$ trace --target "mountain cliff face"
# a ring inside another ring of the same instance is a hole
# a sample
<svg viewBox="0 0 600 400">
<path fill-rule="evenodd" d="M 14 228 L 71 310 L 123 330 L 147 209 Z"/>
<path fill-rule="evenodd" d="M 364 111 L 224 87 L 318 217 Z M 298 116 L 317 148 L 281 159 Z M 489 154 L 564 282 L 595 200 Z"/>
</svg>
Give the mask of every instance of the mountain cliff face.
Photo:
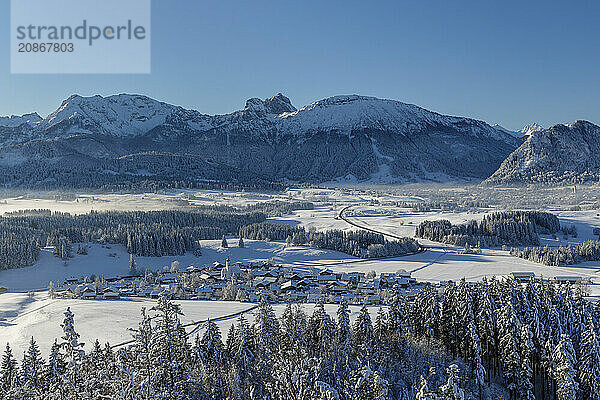
<svg viewBox="0 0 600 400">
<path fill-rule="evenodd" d="M 95 96 L 91 97 L 71 96 L 54 112 L 44 118 L 23 118 L 22 123 L 0 123 L 0 179 L 8 185 L 41 185 L 51 182 L 76 184 L 78 178 L 86 182 L 111 181 L 139 176 L 192 181 L 225 178 L 214 172 L 216 167 L 263 179 L 314 182 L 341 180 L 382 182 L 464 179 L 484 179 L 497 169 L 506 156 L 519 146 L 522 140 L 504 131 L 473 119 L 440 115 L 417 106 L 394 101 L 354 95 L 330 97 L 297 110 L 282 93 L 263 100 L 256 98 L 249 99 L 242 110 L 222 115 L 209 115 L 154 100 L 144 96 L 122 94 L 108 97 Z M 138 158 L 152 170 L 136 168 Z"/>
<path fill-rule="evenodd" d="M 486 182 L 491 184 L 506 183 L 572 183 L 595 182 L 600 179 L 600 127 L 586 121 L 577 121 L 570 125 L 556 125 L 548 129 L 533 131 L 524 143 L 505 160 L 500 167 Z"/>
</svg>

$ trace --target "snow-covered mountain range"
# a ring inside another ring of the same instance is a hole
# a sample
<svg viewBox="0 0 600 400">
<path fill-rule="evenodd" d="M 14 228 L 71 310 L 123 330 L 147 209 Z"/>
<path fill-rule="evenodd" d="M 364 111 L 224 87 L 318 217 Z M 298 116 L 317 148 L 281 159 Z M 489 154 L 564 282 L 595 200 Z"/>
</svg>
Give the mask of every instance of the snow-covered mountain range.
<svg viewBox="0 0 600 400">
<path fill-rule="evenodd" d="M 557 125 L 545 130 L 534 130 L 530 133 L 525 142 L 506 159 L 499 168 L 486 182 L 491 184 L 504 183 L 573 183 L 596 182 L 600 179 L 600 127 L 586 121 L 577 121 L 569 125 Z"/>
<path fill-rule="evenodd" d="M 462 179 L 483 179 L 492 174 L 506 157 L 521 144 L 522 139 L 507 131 L 470 118 L 446 116 L 407 103 L 355 95 L 333 96 L 297 109 L 281 93 L 266 99 L 250 98 L 241 110 L 222 115 L 208 115 L 141 96 L 128 94 L 86 97 L 74 95 L 63 101 L 58 109 L 43 119 L 36 114 L 0 119 L 0 162 L 4 183 L 15 185 L 42 185 L 54 182 L 78 185 L 93 182 L 113 182 L 122 179 L 151 179 L 210 180 L 227 178 L 227 174 L 215 174 L 215 170 L 229 170 L 263 179 L 305 182 L 320 182 L 338 180 L 385 182 Z"/>
</svg>

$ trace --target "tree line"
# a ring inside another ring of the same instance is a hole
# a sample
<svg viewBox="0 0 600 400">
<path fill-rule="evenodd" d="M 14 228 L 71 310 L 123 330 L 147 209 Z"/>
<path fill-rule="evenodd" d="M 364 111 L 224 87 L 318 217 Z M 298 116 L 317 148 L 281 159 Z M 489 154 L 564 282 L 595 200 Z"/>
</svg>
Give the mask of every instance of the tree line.
<svg viewBox="0 0 600 400">
<path fill-rule="evenodd" d="M 504 211 L 487 214 L 480 222 L 472 220 L 464 224 L 453 225 L 449 220 L 423 221 L 416 229 L 416 236 L 422 238 L 449 244 L 461 246 L 466 245 L 484 247 L 496 247 L 504 245 L 539 245 L 539 234 L 551 234 L 561 230 L 560 222 L 556 216 L 550 213 L 537 211 Z"/>
<path fill-rule="evenodd" d="M 556 248 L 551 248 L 547 246 L 541 247 L 526 247 L 522 249 L 516 248 L 511 248 L 510 254 L 533 262 L 540 263 L 545 265 L 554 266 L 575 264 L 587 261 L 596 261 L 600 260 L 600 241 L 587 241 L 574 245 L 560 246 Z"/>
<path fill-rule="evenodd" d="M 295 226 L 262 222 L 241 227 L 239 231 L 240 237 L 255 240 L 285 240 L 288 245 L 308 245 L 323 249 L 327 249 L 342 252 L 356 257 L 367 258 L 373 258 L 391 256 L 397 256 L 417 252 L 420 248 L 419 242 L 412 238 L 405 238 L 389 241 L 381 234 L 363 230 L 348 231 L 338 230 L 328 230 L 321 232 L 311 229 L 307 230 L 301 226 Z"/>
</svg>

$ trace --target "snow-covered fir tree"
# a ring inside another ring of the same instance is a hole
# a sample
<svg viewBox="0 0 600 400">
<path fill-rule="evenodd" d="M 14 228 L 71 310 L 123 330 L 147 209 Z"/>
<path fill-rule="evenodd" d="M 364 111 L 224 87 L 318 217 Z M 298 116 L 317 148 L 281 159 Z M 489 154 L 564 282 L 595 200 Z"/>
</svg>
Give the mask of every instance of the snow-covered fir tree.
<svg viewBox="0 0 600 400">
<path fill-rule="evenodd" d="M 130 254 L 129 263 L 129 275 L 135 276 L 138 274 L 136 262 L 133 254 Z"/>
<path fill-rule="evenodd" d="M 47 392 L 52 392 L 59 391 L 63 388 L 62 381 L 62 377 L 66 370 L 66 363 L 63 355 L 60 351 L 60 346 L 56 339 L 51 348 L 44 378 Z"/>
<path fill-rule="evenodd" d="M 476 326 L 472 321 L 469 327 L 470 338 L 471 344 L 471 354 L 472 374 L 475 380 L 478 390 L 478 394 L 480 399 L 484 399 L 485 382 L 486 372 L 482 362 L 481 352 L 482 353 L 481 345 L 479 337 Z"/>
<path fill-rule="evenodd" d="M 185 330 L 181 325 L 180 318 L 182 314 L 180 306 L 171 302 L 165 297 L 160 297 L 156 306 L 151 309 L 157 313 L 152 330 L 151 340 L 149 346 L 152 377 L 151 375 L 153 389 L 157 396 L 172 396 L 173 393 L 177 393 L 177 398 L 186 398 L 187 393 L 193 384 L 193 380 L 189 380 L 189 371 L 187 367 L 191 355 L 191 351 Z"/>
<path fill-rule="evenodd" d="M 559 400 L 576 400 L 577 397 L 578 385 L 576 378 L 577 373 L 575 368 L 576 364 L 576 359 L 570 336 L 563 334 L 552 355 L 552 357 L 554 364 L 554 374 L 557 385 L 557 395 Z"/>
<path fill-rule="evenodd" d="M 206 330 L 201 340 L 197 345 L 195 351 L 199 353 L 202 366 L 202 374 L 203 378 L 202 382 L 206 392 L 211 398 L 220 398 L 224 397 L 227 390 L 225 371 L 226 359 L 225 349 L 221 339 L 221 334 L 217 325 L 212 320 L 207 320 Z"/>
<path fill-rule="evenodd" d="M 598 333 L 592 318 L 589 318 L 584 332 L 581 341 L 579 353 L 580 354 L 578 366 L 578 380 L 581 384 L 581 388 L 587 398 L 593 399 L 600 398 L 600 344 L 598 340 Z"/>
<path fill-rule="evenodd" d="M 519 399 L 524 400 L 535 400 L 535 396 L 533 392 L 534 387 L 533 383 L 532 354 L 534 350 L 533 335 L 528 324 L 523 324 L 521 328 L 520 337 L 520 353 L 521 365 L 520 376 L 518 386 Z"/>
<path fill-rule="evenodd" d="M 498 322 L 500 339 L 499 343 L 501 358 L 504 365 L 504 379 L 512 399 L 516 399 L 520 377 L 521 362 L 518 345 L 520 325 L 511 302 L 506 300 L 501 310 L 500 317 Z"/>
<path fill-rule="evenodd" d="M 353 326 L 354 345 L 359 349 L 361 354 L 368 360 L 373 352 L 375 347 L 375 335 L 370 315 L 366 306 L 363 306 L 360 311 L 358 316 Z"/>
<path fill-rule="evenodd" d="M 2 384 L 1 386 L 5 393 L 10 392 L 13 387 L 17 385 L 18 375 L 17 361 L 14 357 L 11 349 L 8 343 L 7 343 L 0 367 L 0 377 Z"/>
<path fill-rule="evenodd" d="M 56 289 L 53 281 L 50 281 L 48 287 L 48 298 L 53 299 L 57 298 L 56 297 Z"/>
<path fill-rule="evenodd" d="M 41 353 L 37 344 L 33 337 L 32 337 L 27 351 L 24 356 L 21 371 L 21 384 L 25 392 L 33 395 L 41 392 L 44 375 L 44 361 L 41 355 Z"/>
<path fill-rule="evenodd" d="M 81 365 L 84 361 L 85 353 L 83 349 L 85 343 L 80 343 L 79 340 L 80 335 L 75 331 L 74 324 L 74 316 L 69 306 L 64 314 L 65 317 L 62 325 L 63 331 L 62 342 L 59 344 L 64 355 L 64 359 L 66 363 L 65 372 L 61 375 L 65 381 L 65 385 L 69 386 L 73 390 L 77 391 L 83 383 L 83 378 L 80 373 L 81 371 Z"/>
</svg>

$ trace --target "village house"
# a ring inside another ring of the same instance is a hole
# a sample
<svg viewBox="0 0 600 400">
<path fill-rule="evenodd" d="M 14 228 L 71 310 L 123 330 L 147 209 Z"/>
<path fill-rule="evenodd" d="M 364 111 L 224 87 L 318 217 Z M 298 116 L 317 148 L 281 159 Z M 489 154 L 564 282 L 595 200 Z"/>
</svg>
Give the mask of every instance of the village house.
<svg viewBox="0 0 600 400">
<path fill-rule="evenodd" d="M 554 282 L 561 284 L 575 284 L 583 282 L 587 282 L 590 281 L 590 278 L 586 278 L 579 276 L 555 276 L 553 279 Z"/>
<path fill-rule="evenodd" d="M 119 299 L 120 297 L 120 293 L 116 290 L 111 287 L 107 287 L 109 288 L 104 289 L 103 294 L 103 298 L 107 300 L 115 299 Z"/>
<path fill-rule="evenodd" d="M 517 281 L 521 283 L 526 283 L 534 279 L 535 275 L 533 272 L 511 272 L 510 276 Z"/>
<path fill-rule="evenodd" d="M 85 287 L 81 292 L 81 298 L 86 299 L 95 299 L 97 296 L 97 294 L 95 290 L 89 287 Z"/>
</svg>

